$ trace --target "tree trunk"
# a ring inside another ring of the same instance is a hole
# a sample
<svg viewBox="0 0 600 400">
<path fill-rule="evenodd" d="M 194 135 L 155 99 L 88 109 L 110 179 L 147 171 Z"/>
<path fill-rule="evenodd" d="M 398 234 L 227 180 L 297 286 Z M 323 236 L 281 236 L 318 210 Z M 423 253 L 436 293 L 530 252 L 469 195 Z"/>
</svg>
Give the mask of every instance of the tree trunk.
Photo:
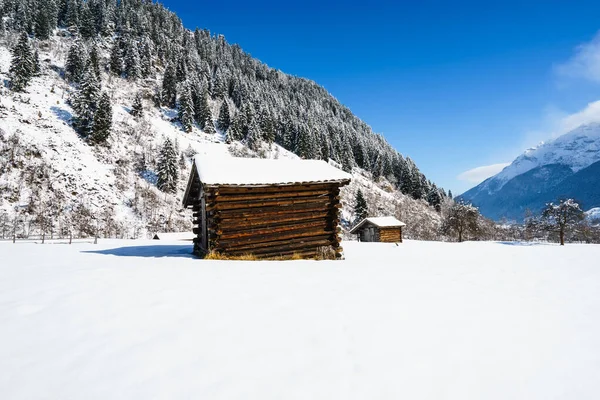
<svg viewBox="0 0 600 400">
<path fill-rule="evenodd" d="M 462 241 L 462 230 L 459 229 L 458 231 L 459 237 L 458 241 L 459 241 L 460 244 Z"/>
<path fill-rule="evenodd" d="M 562 227 L 561 226 L 559 234 L 560 236 L 560 245 L 563 246 L 564 246 L 564 228 Z"/>
</svg>

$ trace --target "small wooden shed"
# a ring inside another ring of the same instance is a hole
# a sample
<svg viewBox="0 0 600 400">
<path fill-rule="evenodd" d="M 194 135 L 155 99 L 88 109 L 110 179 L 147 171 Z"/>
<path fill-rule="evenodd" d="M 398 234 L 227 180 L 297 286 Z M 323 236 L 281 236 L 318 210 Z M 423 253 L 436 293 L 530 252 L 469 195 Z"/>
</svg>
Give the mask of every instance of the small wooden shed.
<svg viewBox="0 0 600 400">
<path fill-rule="evenodd" d="M 391 216 L 387 216 L 385 217 L 379 217 L 365 218 L 350 231 L 351 234 L 356 234 L 359 241 L 366 242 L 381 242 L 402 243 L 402 227 L 407 225 L 406 224 Z"/>
<path fill-rule="evenodd" d="M 199 155 L 195 158 L 182 205 L 193 209 L 194 237 L 194 253 L 201 256 L 213 251 L 228 256 L 254 255 L 258 258 L 285 257 L 295 255 L 305 258 L 315 257 L 323 248 L 330 248 L 338 258 L 343 253 L 340 244 L 339 230 L 340 187 L 349 183 L 351 176 L 323 161 L 316 160 L 239 158 Z"/>
</svg>

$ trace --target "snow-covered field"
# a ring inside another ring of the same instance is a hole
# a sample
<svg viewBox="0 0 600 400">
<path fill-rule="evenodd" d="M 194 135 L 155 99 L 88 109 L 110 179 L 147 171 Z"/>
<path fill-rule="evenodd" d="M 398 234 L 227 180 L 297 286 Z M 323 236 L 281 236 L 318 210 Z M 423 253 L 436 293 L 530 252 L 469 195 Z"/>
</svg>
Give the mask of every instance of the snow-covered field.
<svg viewBox="0 0 600 400">
<path fill-rule="evenodd" d="M 189 257 L 190 246 L 180 242 L 136 241 L 101 241 L 97 246 L 90 243 L 64 244 L 0 243 L 0 398 L 6 399 L 469 399 L 600 399 L 600 245 L 525 245 L 510 243 L 466 243 L 406 242 L 401 245 L 345 242 L 346 261 L 231 262 L 199 260 Z"/>
</svg>

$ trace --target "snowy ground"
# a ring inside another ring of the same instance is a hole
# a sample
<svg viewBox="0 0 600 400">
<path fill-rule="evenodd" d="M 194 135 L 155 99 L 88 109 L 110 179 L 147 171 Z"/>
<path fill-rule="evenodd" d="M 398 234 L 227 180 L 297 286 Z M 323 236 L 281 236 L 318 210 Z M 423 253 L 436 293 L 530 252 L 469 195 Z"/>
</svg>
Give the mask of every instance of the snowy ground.
<svg viewBox="0 0 600 400">
<path fill-rule="evenodd" d="M 67 244 L 0 243 L 0 398 L 5 399 L 471 399 L 600 399 L 600 245 L 522 245 L 511 243 L 463 243 L 407 242 L 401 245 L 345 243 L 347 260 L 339 262 L 290 261 L 286 262 L 248 262 L 202 261 L 189 257 L 190 245 L 152 241 L 101 241 L 97 246 L 90 243 Z"/>
</svg>

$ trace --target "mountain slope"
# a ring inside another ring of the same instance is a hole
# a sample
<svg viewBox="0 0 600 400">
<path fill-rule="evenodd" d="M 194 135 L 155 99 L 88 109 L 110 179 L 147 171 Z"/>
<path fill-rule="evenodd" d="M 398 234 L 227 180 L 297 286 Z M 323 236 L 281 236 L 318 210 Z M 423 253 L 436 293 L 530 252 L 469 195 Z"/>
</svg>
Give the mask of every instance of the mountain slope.
<svg viewBox="0 0 600 400">
<path fill-rule="evenodd" d="M 219 153 L 222 157 L 239 156 L 324 158 L 354 172 L 356 182 L 344 191 L 344 225 L 351 223 L 354 190 L 360 187 L 369 196 L 372 215 L 399 214 L 410 226 L 406 231 L 408 237 L 430 237 L 436 232 L 440 217 L 424 200 L 430 192 L 444 192 L 428 181 L 409 158 L 405 158 L 323 89 L 311 81 L 286 75 L 270 68 L 225 42 L 222 36 L 213 37 L 206 31 L 191 32 L 184 29 L 179 19 L 159 5 L 146 2 L 103 2 L 110 7 L 107 19 L 98 18 L 97 32 L 85 39 L 83 25 L 51 30 L 49 39 L 30 41 L 39 54 L 41 70 L 23 93 L 10 91 L 10 52 L 21 29 L 33 29 L 37 24 L 22 22 L 36 13 L 19 15 L 19 2 L 5 2 L 1 11 L 7 32 L 0 33 L 0 78 L 5 84 L 0 90 L 0 229 L 3 238 L 9 230 L 23 236 L 42 231 L 41 226 L 52 224 L 44 230 L 53 233 L 71 231 L 82 236 L 139 237 L 151 232 L 166 230 L 188 230 L 191 226 L 189 213 L 181 208 L 180 201 L 193 153 Z M 75 113 L 71 105 L 79 93 L 79 84 L 67 81 L 69 67 L 65 62 L 76 43 L 82 43 L 87 66 L 95 46 L 97 50 L 101 85 L 112 101 L 113 127 L 105 145 L 95 145 L 78 134 L 73 125 Z M 163 193 L 156 188 L 157 160 L 162 145 L 167 138 L 174 142 L 179 156 L 179 181 L 176 193 Z M 189 132 L 184 131 L 178 116 L 181 96 L 190 85 L 196 85 L 207 94 L 209 117 L 206 121 L 195 121 Z M 222 104 L 229 104 L 232 120 L 241 120 L 242 137 L 230 137 L 230 130 L 215 128 Z M 176 104 L 167 104 L 164 91 L 166 74 L 170 67 L 177 66 Z M 130 112 L 137 94 L 141 95 L 144 110 L 143 117 L 133 117 Z M 88 2 L 68 2 L 85 14 L 88 8 L 102 3 L 92 0 Z M 141 76 L 132 76 L 126 71 L 139 56 Z M 112 68 L 114 49 L 125 71 L 116 75 Z M 29 7 L 43 9 L 45 1 L 27 0 Z M 250 145 L 249 131 L 259 135 L 257 143 Z M 106 8 L 93 8 L 104 15 Z M 59 14 L 57 24 L 64 25 Z"/>
<path fill-rule="evenodd" d="M 600 205 L 600 133 L 600 124 L 590 124 L 579 127 L 552 141 L 528 150 L 499 173 L 461 195 L 460 198 L 478 206 L 484 215 L 497 220 L 503 218 L 519 220 L 524 218 L 528 209 L 535 214 L 542 209 L 545 203 L 566 197 L 575 198 L 587 209 Z"/>
</svg>

